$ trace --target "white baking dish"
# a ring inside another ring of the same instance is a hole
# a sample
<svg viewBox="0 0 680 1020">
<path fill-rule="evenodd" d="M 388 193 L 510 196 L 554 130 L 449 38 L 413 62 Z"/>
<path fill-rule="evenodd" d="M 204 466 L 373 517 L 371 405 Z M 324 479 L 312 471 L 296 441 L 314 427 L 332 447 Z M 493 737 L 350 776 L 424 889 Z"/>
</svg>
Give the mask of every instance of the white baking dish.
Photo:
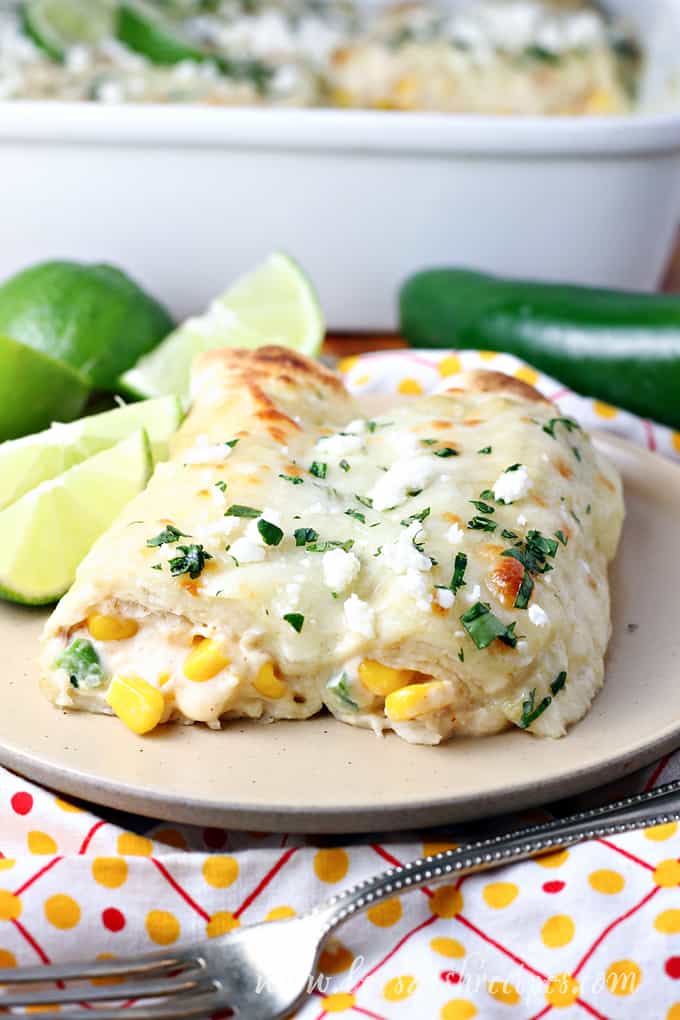
<svg viewBox="0 0 680 1020">
<path fill-rule="evenodd" d="M 612 0 L 609 6 L 637 18 L 651 54 L 641 113 L 629 118 L 577 119 L 485 118 L 427 114 L 325 110 L 259 110 L 7 102 L 0 105 L 0 277 L 38 259 L 59 256 L 114 261 L 138 277 L 179 316 L 203 307 L 231 278 L 276 246 L 286 248 L 304 264 L 318 285 L 330 326 L 337 329 L 386 329 L 395 326 L 397 285 L 411 272 L 432 264 L 463 264 L 499 272 L 631 288 L 652 289 L 659 281 L 680 220 L 680 99 L 670 101 L 669 82 L 680 81 L 680 0 Z"/>
</svg>

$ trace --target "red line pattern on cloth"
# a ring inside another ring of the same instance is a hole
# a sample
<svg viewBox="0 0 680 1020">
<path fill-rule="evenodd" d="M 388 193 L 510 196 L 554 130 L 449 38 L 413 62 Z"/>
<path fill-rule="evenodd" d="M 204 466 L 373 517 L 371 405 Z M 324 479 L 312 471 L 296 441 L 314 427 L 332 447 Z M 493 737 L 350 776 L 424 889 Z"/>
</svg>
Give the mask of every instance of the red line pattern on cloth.
<svg viewBox="0 0 680 1020">
<path fill-rule="evenodd" d="M 108 823 L 104 820 L 101 820 L 94 824 L 83 841 L 79 850 L 79 854 L 84 855 L 88 850 L 92 840 L 98 831 Z"/>
<path fill-rule="evenodd" d="M 657 886 L 645 895 L 642 900 L 617 918 L 608 925 L 594 941 L 575 968 L 572 975 L 576 977 L 597 949 L 604 941 L 613 930 L 626 920 L 632 916 L 643 907 L 655 896 L 659 893 L 660 887 Z"/>
<path fill-rule="evenodd" d="M 273 879 L 276 875 L 295 854 L 299 848 L 294 847 L 288 849 L 278 860 L 274 866 L 269 870 L 237 909 L 234 913 L 234 917 L 239 918 L 244 911 L 250 906 Z"/>
<path fill-rule="evenodd" d="M 631 861 L 648 870 L 653 872 L 656 869 L 652 865 L 628 851 L 604 838 L 599 838 L 597 842 Z"/>
<path fill-rule="evenodd" d="M 185 901 L 190 906 L 208 923 L 211 915 L 202 908 L 169 872 L 163 864 L 156 858 L 151 857 L 151 862 L 171 886 Z"/>
<path fill-rule="evenodd" d="M 21 885 L 14 893 L 15 896 L 20 896 L 40 878 L 49 871 L 61 861 L 63 857 L 59 856 L 52 859 Z"/>
</svg>

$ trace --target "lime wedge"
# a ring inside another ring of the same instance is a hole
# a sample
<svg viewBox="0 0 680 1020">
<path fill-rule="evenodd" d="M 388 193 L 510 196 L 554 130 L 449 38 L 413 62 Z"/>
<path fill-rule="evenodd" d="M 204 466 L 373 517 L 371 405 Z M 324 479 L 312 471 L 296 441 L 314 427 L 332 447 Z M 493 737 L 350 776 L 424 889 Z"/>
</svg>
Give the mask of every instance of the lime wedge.
<svg viewBox="0 0 680 1020">
<path fill-rule="evenodd" d="M 60 598 L 73 582 L 76 569 L 96 539 L 107 529 L 124 506 L 146 486 L 152 467 L 151 453 L 145 431 L 141 430 L 111 448 L 94 456 L 32 490 L 0 513 L 0 532 L 4 536 L 0 548 L 0 597 L 18 603 L 39 605 L 51 603 Z"/>
<path fill-rule="evenodd" d="M 63 62 L 68 49 L 76 45 L 93 45 L 112 33 L 114 25 L 113 5 L 102 0 L 24 0 L 22 7 L 23 24 L 26 32 L 41 49 L 56 61 Z"/>
<path fill-rule="evenodd" d="M 278 252 L 271 255 L 253 271 L 237 280 L 223 295 L 215 300 L 204 315 L 189 319 L 168 336 L 155 350 L 141 359 L 121 380 L 123 387 L 137 396 L 154 396 L 166 393 L 176 393 L 184 402 L 188 400 L 191 364 L 195 355 L 203 351 L 220 347 L 254 348 L 266 344 L 279 344 L 313 356 L 320 350 L 324 334 L 324 323 L 317 296 L 309 279 L 298 265 L 284 253 Z"/>
<path fill-rule="evenodd" d="M 141 54 L 154 63 L 162 65 L 172 65 L 184 60 L 201 61 L 209 59 L 210 55 L 194 45 L 184 36 L 181 26 L 144 0 L 123 0 L 118 10 L 117 36 L 127 47 Z"/>
<path fill-rule="evenodd" d="M 86 380 L 74 369 L 44 354 L 7 337 L 0 335 L 0 442 L 18 437 L 44 428 L 57 418 L 71 420 L 80 414 L 87 400 L 90 389 Z"/>
<path fill-rule="evenodd" d="M 151 445 L 154 461 L 167 460 L 169 441 L 181 421 L 181 410 L 179 402 L 173 395 L 126 406 L 66 424 L 56 423 L 50 429 L 19 439 L 0 444 L 0 510 L 14 502 L 37 485 L 61 474 L 68 469 L 118 442 L 140 428 L 145 428 Z"/>
</svg>

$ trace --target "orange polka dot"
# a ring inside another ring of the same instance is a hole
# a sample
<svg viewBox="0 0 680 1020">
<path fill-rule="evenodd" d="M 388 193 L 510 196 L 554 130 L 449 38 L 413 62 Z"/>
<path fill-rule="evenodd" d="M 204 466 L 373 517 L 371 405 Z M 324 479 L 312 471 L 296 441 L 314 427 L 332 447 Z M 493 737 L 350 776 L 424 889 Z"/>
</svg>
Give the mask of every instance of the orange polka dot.
<svg viewBox="0 0 680 1020">
<path fill-rule="evenodd" d="M 661 842 L 672 838 L 678 830 L 678 822 L 671 822 L 650 827 L 644 830 L 644 836 L 649 840 Z"/>
<path fill-rule="evenodd" d="M 202 872 L 205 880 L 208 884 L 216 888 L 225 888 L 233 884 L 237 879 L 239 872 L 239 866 L 236 858 L 229 856 L 215 856 L 207 858 L 203 866 Z"/>
<path fill-rule="evenodd" d="M 673 1005 L 669 1009 L 666 1016 L 666 1020 L 680 1020 L 680 1002 L 678 1002 Z"/>
<path fill-rule="evenodd" d="M 402 916 L 402 906 L 399 898 L 389 898 L 375 905 L 368 909 L 367 914 L 368 920 L 373 924 L 379 927 L 390 927 L 399 921 Z"/>
<path fill-rule="evenodd" d="M 453 842 L 425 842 L 423 845 L 423 856 L 433 856 L 439 853 L 443 853 L 449 850 L 454 850 L 458 848 L 460 844 Z"/>
<path fill-rule="evenodd" d="M 430 942 L 430 946 L 433 951 L 445 957 L 455 959 L 463 958 L 466 953 L 465 947 L 457 940 L 449 937 L 435 937 Z"/>
<path fill-rule="evenodd" d="M 487 984 L 487 990 L 490 996 L 497 1001 L 503 1004 L 510 1005 L 517 1005 L 520 1001 L 521 997 L 517 989 L 509 981 L 492 981 Z"/>
<path fill-rule="evenodd" d="M 83 809 L 76 805 L 57 796 L 54 801 L 55 805 L 62 811 L 70 813 L 82 813 Z"/>
<path fill-rule="evenodd" d="M 487 883 L 482 892 L 483 897 L 488 906 L 494 909 L 503 909 L 510 905 L 516 898 L 520 892 L 517 884 L 506 882 Z"/>
<path fill-rule="evenodd" d="M 341 373 L 347 373 L 359 362 L 359 355 L 342 358 L 337 365 L 337 370 Z"/>
<path fill-rule="evenodd" d="M 454 999 L 445 1003 L 441 1010 L 440 1015 L 441 1020 L 472 1020 L 478 1013 L 476 1006 L 470 1001 L 466 999 Z"/>
<path fill-rule="evenodd" d="M 622 891 L 625 886 L 625 878 L 619 873 L 609 869 L 601 869 L 593 872 L 589 875 L 588 880 L 592 889 L 597 892 L 608 895 L 612 895 L 617 894 Z"/>
<path fill-rule="evenodd" d="M 615 962 L 608 967 L 605 976 L 605 986 L 610 993 L 617 996 L 626 996 L 634 994 L 638 989 L 642 980 L 642 973 L 638 965 L 633 960 L 621 960 Z"/>
<path fill-rule="evenodd" d="M 72 897 L 65 894 L 56 894 L 47 899 L 44 905 L 45 916 L 50 924 L 61 930 L 68 930 L 77 926 L 81 918 L 81 910 L 79 905 Z"/>
<path fill-rule="evenodd" d="M 574 1004 L 580 996 L 580 986 L 578 981 L 569 974 L 564 973 L 553 977 L 548 981 L 546 988 L 545 995 L 546 1002 L 555 1008 L 566 1008 Z"/>
<path fill-rule="evenodd" d="M 458 356 L 454 355 L 449 355 L 439 362 L 438 369 L 440 376 L 445 378 L 460 373 L 462 370 L 462 365 Z"/>
<path fill-rule="evenodd" d="M 188 850 L 188 845 L 184 836 L 180 831 L 173 829 L 160 829 L 154 833 L 154 840 L 163 844 L 177 849 L 184 850 Z"/>
<path fill-rule="evenodd" d="M 57 853 L 58 848 L 56 842 L 49 834 L 39 831 L 34 830 L 28 833 L 27 842 L 29 851 L 33 854 L 38 855 L 53 855 Z"/>
<path fill-rule="evenodd" d="M 398 392 L 403 395 L 419 395 L 423 393 L 422 385 L 415 379 L 411 378 L 403 378 L 398 385 Z"/>
<path fill-rule="evenodd" d="M 490 361 L 494 360 L 497 356 L 498 352 L 487 350 L 478 352 L 480 359 L 484 361 Z"/>
<path fill-rule="evenodd" d="M 325 1012 L 332 1013 L 342 1012 L 353 1008 L 356 1002 L 355 996 L 350 993 L 336 993 L 323 998 L 322 1002 L 322 1006 Z"/>
<path fill-rule="evenodd" d="M 329 883 L 334 883 L 343 879 L 348 871 L 349 865 L 349 859 L 347 854 L 343 849 L 335 848 L 319 850 L 315 855 L 314 860 L 314 870 L 319 880 Z"/>
<path fill-rule="evenodd" d="M 17 966 L 16 958 L 12 952 L 4 949 L 0 949 L 0 968 L 6 969 L 13 968 Z"/>
<path fill-rule="evenodd" d="M 154 910 L 147 913 L 145 924 L 148 935 L 151 940 L 160 945 L 169 945 L 175 942 L 178 938 L 180 934 L 180 924 L 177 918 L 171 913 L 167 911 Z"/>
<path fill-rule="evenodd" d="M 461 892 L 453 886 L 439 886 L 435 891 L 429 902 L 430 911 L 437 916 L 444 918 L 453 918 L 463 909 L 463 898 Z"/>
<path fill-rule="evenodd" d="M 354 957 L 353 953 L 345 946 L 338 941 L 333 941 L 327 945 L 321 954 L 319 962 L 319 969 L 323 974 L 331 976 L 343 973 L 351 967 Z"/>
<path fill-rule="evenodd" d="M 536 863 L 545 868 L 556 868 L 561 866 L 565 863 L 569 856 L 569 850 L 561 850 L 554 852 L 548 853 L 535 858 Z"/>
<path fill-rule="evenodd" d="M 296 912 L 294 908 L 286 905 L 281 905 L 271 909 L 267 914 L 265 920 L 270 921 L 282 920 L 296 916 Z"/>
<path fill-rule="evenodd" d="M 122 983 L 126 980 L 123 976 L 109 976 L 107 977 L 103 977 L 91 979 L 91 983 L 94 987 L 109 986 Z M 103 961 L 116 959 L 115 955 L 111 953 L 99 953 L 96 957 L 96 961 Z"/>
<path fill-rule="evenodd" d="M 118 888 L 124 884 L 128 876 L 128 865 L 124 858 L 120 857 L 97 857 L 92 864 L 92 872 L 94 880 L 99 884 L 107 888 Z"/>
<path fill-rule="evenodd" d="M 593 409 L 596 415 L 604 419 L 612 419 L 616 417 L 619 411 L 614 407 L 601 401 L 595 400 L 597 401 L 593 401 Z"/>
<path fill-rule="evenodd" d="M 240 926 L 240 920 L 231 913 L 227 911 L 221 911 L 213 914 L 206 926 L 206 933 L 209 938 L 218 937 L 231 931 Z"/>
<path fill-rule="evenodd" d="M 515 370 L 514 377 L 530 385 L 535 386 L 538 382 L 540 377 L 538 372 L 528 366 L 523 366 Z"/>
<path fill-rule="evenodd" d="M 124 856 L 150 856 L 153 852 L 153 844 L 151 840 L 145 837 L 129 832 L 125 832 L 118 837 L 117 844 L 118 854 Z"/>
<path fill-rule="evenodd" d="M 672 935 L 680 933 L 680 910 L 676 909 L 669 909 L 656 916 L 654 923 L 654 927 L 662 934 Z"/>
<path fill-rule="evenodd" d="M 677 453 L 680 453 L 680 432 L 672 432 L 672 443 L 673 447 Z"/>
<path fill-rule="evenodd" d="M 16 863 L 15 859 L 9 858 L 0 858 L 0 871 L 10 870 L 14 867 Z"/>
<path fill-rule="evenodd" d="M 658 864 L 654 872 L 654 880 L 657 885 L 664 888 L 671 888 L 680 884 L 680 862 L 673 859 L 669 859 L 663 861 Z"/>
<path fill-rule="evenodd" d="M 541 932 L 541 938 L 545 946 L 549 948 L 560 948 L 570 943 L 574 937 L 575 929 L 573 920 L 568 915 L 554 915 L 547 920 L 542 927 Z"/>
<path fill-rule="evenodd" d="M 402 975 L 389 979 L 384 986 L 383 993 L 384 998 L 394 1002 L 401 1001 L 411 996 L 415 991 L 417 987 L 417 983 L 414 977 L 410 975 Z"/>
<path fill-rule="evenodd" d="M 0 889 L 0 921 L 9 921 L 18 919 L 21 915 L 22 909 L 22 904 L 20 898 L 8 890 Z"/>
</svg>

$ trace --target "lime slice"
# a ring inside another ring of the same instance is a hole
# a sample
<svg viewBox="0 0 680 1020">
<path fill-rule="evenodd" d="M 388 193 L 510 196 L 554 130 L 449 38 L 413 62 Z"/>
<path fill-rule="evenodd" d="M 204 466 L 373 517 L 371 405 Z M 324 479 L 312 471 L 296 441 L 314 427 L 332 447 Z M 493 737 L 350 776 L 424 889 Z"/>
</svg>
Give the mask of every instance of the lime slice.
<svg viewBox="0 0 680 1020">
<path fill-rule="evenodd" d="M 210 58 L 210 54 L 193 45 L 184 35 L 180 25 L 143 0 L 123 0 L 118 10 L 117 36 L 127 47 L 141 54 L 155 64 L 172 65 L 185 60 L 196 61 L 203 61 Z"/>
<path fill-rule="evenodd" d="M 48 604 L 60 598 L 73 582 L 76 569 L 94 542 L 110 525 L 121 510 L 147 483 L 152 467 L 151 453 L 145 432 L 141 430 L 111 448 L 88 459 L 55 478 L 41 484 L 0 513 L 0 528 L 3 538 L 0 548 L 0 597 L 24 604 Z"/>
<path fill-rule="evenodd" d="M 8 337 L 0 336 L 0 442 L 18 437 L 44 428 L 57 418 L 71 420 L 80 414 L 87 400 L 90 388 L 87 382 L 76 370 Z"/>
<path fill-rule="evenodd" d="M 219 347 L 255 348 L 264 344 L 282 345 L 313 356 L 320 350 L 324 333 L 324 323 L 316 294 L 311 283 L 300 267 L 284 253 L 277 252 L 268 257 L 260 266 L 238 280 L 222 296 L 215 300 L 204 315 L 187 320 L 153 351 L 122 377 L 121 382 L 126 389 L 138 396 L 153 396 L 171 392 L 188 401 L 191 364 L 195 355 L 203 351 Z"/>
<path fill-rule="evenodd" d="M 67 424 L 55 424 L 48 430 L 0 444 L 0 510 L 14 502 L 37 485 L 61 474 L 76 464 L 108 448 L 140 428 L 145 428 L 151 445 L 154 461 L 167 460 L 169 441 L 181 421 L 181 410 L 179 402 L 174 396 L 167 396 L 101 413 Z"/>
<path fill-rule="evenodd" d="M 112 4 L 95 0 L 24 0 L 22 7 L 23 22 L 25 31 L 41 49 L 56 61 L 63 62 L 68 49 L 76 45 L 94 45 L 107 36 L 112 35 L 114 24 Z"/>
<path fill-rule="evenodd" d="M 173 323 L 165 309 L 126 275 L 112 266 L 60 261 L 52 261 L 34 265 L 10 278 L 0 288 L 0 332 L 75 368 L 95 387 L 110 390 L 115 387 L 118 376 L 159 343 L 171 331 Z"/>
</svg>

